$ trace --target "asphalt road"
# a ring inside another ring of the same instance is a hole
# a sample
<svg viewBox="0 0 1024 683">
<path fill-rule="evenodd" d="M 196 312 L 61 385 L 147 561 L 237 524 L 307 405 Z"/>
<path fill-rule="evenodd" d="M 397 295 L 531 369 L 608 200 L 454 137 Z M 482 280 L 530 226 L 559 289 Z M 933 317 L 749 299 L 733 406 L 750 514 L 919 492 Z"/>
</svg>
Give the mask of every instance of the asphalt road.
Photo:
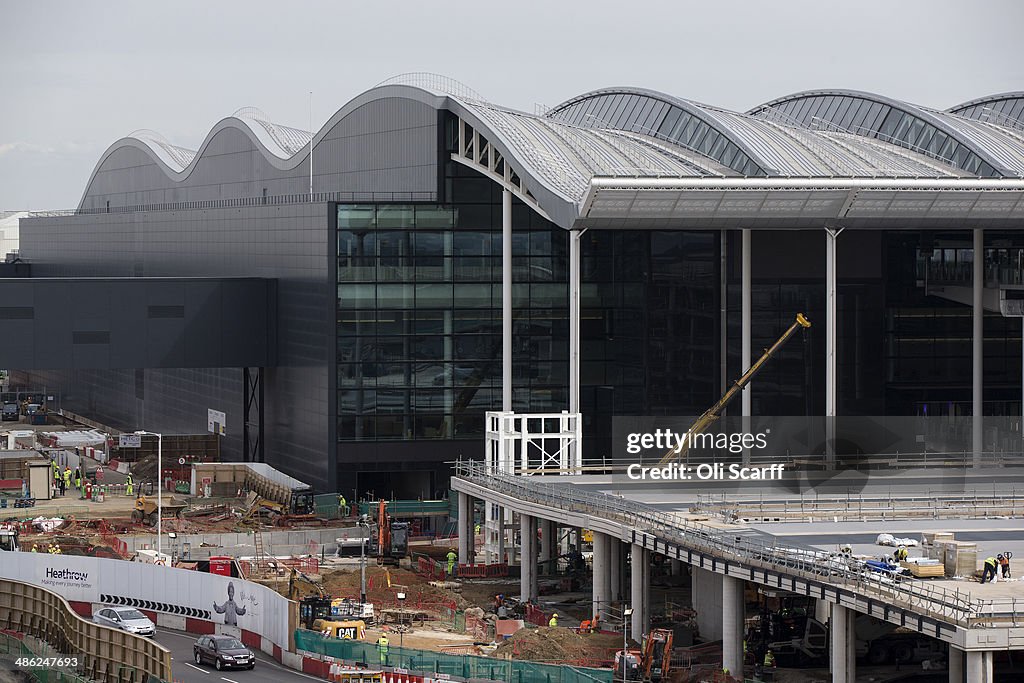
<svg viewBox="0 0 1024 683">
<path fill-rule="evenodd" d="M 198 667 L 194 662 L 192 646 L 198 636 L 158 627 L 156 638 L 157 642 L 171 651 L 173 680 L 177 683 L 276 683 L 284 681 L 304 682 L 311 681 L 322 681 L 322 679 L 304 674 L 285 667 L 260 651 L 256 650 L 257 663 L 253 670 L 232 670 L 219 672 L 207 664 Z"/>
</svg>

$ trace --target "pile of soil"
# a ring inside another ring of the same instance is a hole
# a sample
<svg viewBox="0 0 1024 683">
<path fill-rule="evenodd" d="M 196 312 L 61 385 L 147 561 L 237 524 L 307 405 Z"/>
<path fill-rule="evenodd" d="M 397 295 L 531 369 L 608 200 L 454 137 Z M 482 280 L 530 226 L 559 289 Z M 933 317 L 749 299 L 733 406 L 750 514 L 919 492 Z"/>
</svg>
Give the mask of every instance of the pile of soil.
<svg viewBox="0 0 1024 683">
<path fill-rule="evenodd" d="M 612 660 L 616 651 L 622 648 L 622 636 L 617 634 L 580 634 L 570 629 L 541 627 L 536 629 L 528 628 L 520 629 L 512 637 L 500 644 L 493 654 L 494 657 L 550 663 L 555 662 L 567 663 L 578 662 L 586 664 Z"/>
<path fill-rule="evenodd" d="M 397 592 L 402 590 L 406 595 L 404 606 L 409 609 L 417 609 L 434 604 L 454 602 L 459 609 L 469 606 L 459 595 L 428 584 L 422 576 L 410 571 L 393 567 L 384 568 L 376 566 L 366 566 L 367 600 L 383 607 L 397 605 Z M 347 597 L 358 598 L 360 591 L 360 570 L 349 571 L 340 570 L 323 575 L 322 584 L 326 592 L 333 597 Z M 303 594 L 311 594 L 315 592 L 310 586 L 303 586 Z"/>
</svg>

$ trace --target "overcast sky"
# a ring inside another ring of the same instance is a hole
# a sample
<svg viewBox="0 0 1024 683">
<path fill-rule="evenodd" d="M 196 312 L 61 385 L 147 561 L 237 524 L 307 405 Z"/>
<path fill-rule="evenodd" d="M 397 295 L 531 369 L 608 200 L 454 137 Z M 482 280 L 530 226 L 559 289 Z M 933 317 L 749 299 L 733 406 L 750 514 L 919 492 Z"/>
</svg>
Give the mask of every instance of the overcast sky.
<svg viewBox="0 0 1024 683">
<path fill-rule="evenodd" d="M 141 127 L 156 130 L 173 142 L 195 150 L 215 122 L 244 106 L 258 106 L 276 122 L 308 129 L 310 90 L 315 129 L 351 98 L 388 77 L 407 72 L 435 72 L 460 80 L 490 101 L 531 112 L 536 104 L 553 105 L 588 90 L 611 85 L 641 86 L 735 110 L 745 110 L 775 97 L 811 88 L 846 88 L 872 91 L 939 109 L 983 95 L 1024 89 L 1024 0 L 803 0 L 747 1 L 548 0 L 411 2 L 305 2 L 298 0 L 111 2 L 0 0 L 0 210 L 74 208 L 101 153 L 115 140 Z"/>
</svg>

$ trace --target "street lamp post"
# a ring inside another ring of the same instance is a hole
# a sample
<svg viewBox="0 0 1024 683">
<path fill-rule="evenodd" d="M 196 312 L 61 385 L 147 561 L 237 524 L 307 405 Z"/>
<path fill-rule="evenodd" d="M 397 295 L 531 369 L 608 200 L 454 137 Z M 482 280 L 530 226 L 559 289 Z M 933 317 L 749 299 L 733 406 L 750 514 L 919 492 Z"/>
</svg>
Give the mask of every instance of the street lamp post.
<svg viewBox="0 0 1024 683">
<path fill-rule="evenodd" d="M 627 641 L 627 629 L 628 620 L 631 616 L 633 612 L 632 608 L 626 607 L 623 611 L 623 651 L 621 659 L 623 683 L 626 683 L 627 679 L 628 658 Z"/>
<path fill-rule="evenodd" d="M 358 527 L 366 529 L 367 534 L 364 539 L 360 533 L 361 538 L 360 575 L 360 608 L 362 611 L 366 602 L 366 580 L 365 573 L 366 565 L 365 554 L 366 544 L 369 539 L 369 528 L 364 518 L 360 518 L 357 524 Z"/>
<path fill-rule="evenodd" d="M 162 434 L 143 430 L 139 430 L 134 433 L 141 436 L 144 435 L 152 435 L 158 437 L 158 443 L 157 454 L 158 458 L 157 471 L 157 495 L 158 499 L 157 504 L 157 557 L 158 561 L 162 552 L 162 452 Z"/>
</svg>

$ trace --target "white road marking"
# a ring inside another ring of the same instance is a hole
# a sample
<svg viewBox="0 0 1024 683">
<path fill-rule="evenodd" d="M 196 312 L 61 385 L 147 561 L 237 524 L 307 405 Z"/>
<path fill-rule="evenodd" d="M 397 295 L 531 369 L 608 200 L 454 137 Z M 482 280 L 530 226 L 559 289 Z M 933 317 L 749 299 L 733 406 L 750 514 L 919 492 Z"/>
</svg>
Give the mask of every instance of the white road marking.
<svg viewBox="0 0 1024 683">
<path fill-rule="evenodd" d="M 228 682 L 226 683 L 238 683 L 238 682 L 231 679 L 229 679 L 225 677 L 221 677 L 221 680 L 226 681 Z"/>
<path fill-rule="evenodd" d="M 186 662 L 185 664 L 190 667 L 205 674 L 209 674 L 210 672 L 203 669 L 190 663 Z"/>
</svg>

